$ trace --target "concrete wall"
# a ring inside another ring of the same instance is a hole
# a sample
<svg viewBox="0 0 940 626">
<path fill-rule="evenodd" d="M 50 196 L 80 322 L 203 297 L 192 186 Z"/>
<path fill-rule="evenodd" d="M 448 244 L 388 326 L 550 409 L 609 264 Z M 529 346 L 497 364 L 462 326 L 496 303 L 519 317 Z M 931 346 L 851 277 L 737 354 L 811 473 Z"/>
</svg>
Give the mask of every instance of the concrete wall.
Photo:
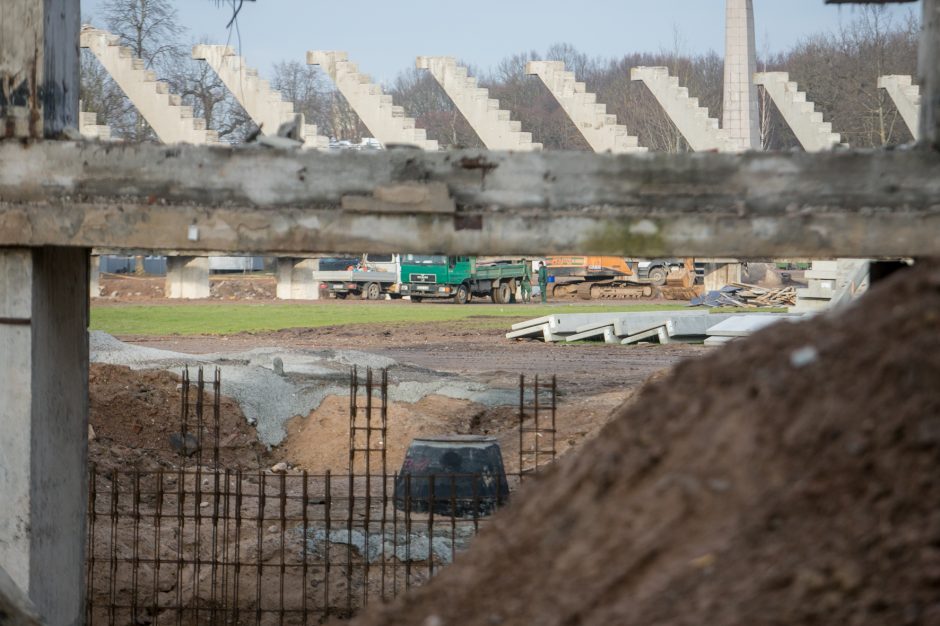
<svg viewBox="0 0 940 626">
<path fill-rule="evenodd" d="M 5 509 L 0 518 L 0 564 L 34 603 L 44 622 L 53 626 L 79 624 L 83 621 L 88 401 L 88 252 L 85 248 L 26 248 L 0 249 L 0 346 L 4 347 L 0 367 L 0 501 Z"/>
</svg>

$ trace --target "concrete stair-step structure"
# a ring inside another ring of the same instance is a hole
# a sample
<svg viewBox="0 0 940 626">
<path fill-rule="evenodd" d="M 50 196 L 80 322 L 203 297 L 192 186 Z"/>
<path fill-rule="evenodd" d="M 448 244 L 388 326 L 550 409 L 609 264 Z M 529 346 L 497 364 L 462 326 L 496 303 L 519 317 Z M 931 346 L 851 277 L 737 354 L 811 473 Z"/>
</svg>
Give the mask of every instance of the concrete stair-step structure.
<svg viewBox="0 0 940 626">
<path fill-rule="evenodd" d="M 813 261 L 811 269 L 806 271 L 804 276 L 808 281 L 808 287 L 797 289 L 797 303 L 788 310 L 793 313 L 801 313 L 816 312 L 846 305 L 866 291 L 869 284 L 869 261 L 864 259 L 840 259 L 824 261 Z"/>
<path fill-rule="evenodd" d="M 165 143 L 218 144 L 218 136 L 216 131 L 206 129 L 204 119 L 193 117 L 192 107 L 182 105 L 180 96 L 169 93 L 166 83 L 157 80 L 155 73 L 146 69 L 143 60 L 134 57 L 131 49 L 120 45 L 120 38 L 106 31 L 86 26 L 81 31 L 80 46 L 90 50 L 152 128 L 159 139 Z"/>
<path fill-rule="evenodd" d="M 438 141 L 427 139 L 426 131 L 415 127 L 415 119 L 406 117 L 403 107 L 394 105 L 392 96 L 384 94 L 380 86 L 372 82 L 368 75 L 360 73 L 356 64 L 349 61 L 346 53 L 338 51 L 307 51 L 307 64 L 321 66 L 328 75 L 373 136 L 386 147 L 390 144 L 405 144 L 417 146 L 425 150 L 438 151 Z"/>
<path fill-rule="evenodd" d="M 754 83 L 764 88 L 806 152 L 825 151 L 841 144 L 841 136 L 837 133 L 833 133 L 831 123 L 824 122 L 822 113 L 815 111 L 815 104 L 807 100 L 807 93 L 799 91 L 797 83 L 789 80 L 788 72 L 763 72 L 754 74 Z"/>
<path fill-rule="evenodd" d="M 541 150 L 542 144 L 533 142 L 531 133 L 522 131 L 520 122 L 511 120 L 511 114 L 508 110 L 500 109 L 498 100 L 490 98 L 488 90 L 478 86 L 477 79 L 469 76 L 467 68 L 459 65 L 454 57 L 441 57 L 421 56 L 416 59 L 416 68 L 427 70 L 439 84 L 487 148 L 497 150 L 532 151 Z"/>
<path fill-rule="evenodd" d="M 79 130 L 82 136 L 88 139 L 107 141 L 111 141 L 111 128 L 107 125 L 101 125 L 97 123 L 97 114 L 93 112 L 80 111 L 79 116 Z"/>
<path fill-rule="evenodd" d="M 588 143 L 595 152 L 628 153 L 647 152 L 648 148 L 639 146 L 638 138 L 629 134 L 626 126 L 618 124 L 616 116 L 606 112 L 606 105 L 597 103 L 596 95 L 586 91 L 585 83 L 577 81 L 574 72 L 566 70 L 563 61 L 529 61 L 526 66 L 526 74 L 536 76 L 542 81 Z"/>
<path fill-rule="evenodd" d="M 728 132 L 720 128 L 718 119 L 709 117 L 708 109 L 699 106 L 698 99 L 690 96 L 687 88 L 680 87 L 678 78 L 669 75 L 668 67 L 636 67 L 631 69 L 631 80 L 643 82 L 658 101 L 693 151 L 737 152 L 741 150 L 730 136 Z"/>
<path fill-rule="evenodd" d="M 236 54 L 231 46 L 199 44 L 192 48 L 192 57 L 197 60 L 203 60 L 209 65 L 265 135 L 274 136 L 282 124 L 293 121 L 297 115 L 292 102 L 284 100 L 280 92 L 271 88 L 270 83 L 259 76 L 257 70 L 249 67 L 244 58 Z M 318 134 L 316 125 L 304 123 L 301 132 L 305 148 L 318 148 L 325 149 L 329 147 L 329 139 Z"/>
<path fill-rule="evenodd" d="M 920 126 L 921 96 L 920 87 L 914 84 L 910 75 L 888 75 L 879 77 L 877 86 L 887 91 L 916 141 L 920 139 Z"/>
</svg>

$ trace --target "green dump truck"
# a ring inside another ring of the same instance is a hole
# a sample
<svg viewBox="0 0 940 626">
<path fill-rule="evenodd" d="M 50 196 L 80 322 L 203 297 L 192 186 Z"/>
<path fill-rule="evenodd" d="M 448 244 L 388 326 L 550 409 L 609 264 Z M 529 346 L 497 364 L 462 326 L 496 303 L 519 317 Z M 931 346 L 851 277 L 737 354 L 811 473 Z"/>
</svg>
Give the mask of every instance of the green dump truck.
<svg viewBox="0 0 940 626">
<path fill-rule="evenodd" d="M 462 256 L 420 255 L 402 254 L 399 294 L 411 297 L 412 302 L 420 302 L 426 298 L 451 298 L 460 304 L 468 303 L 472 298 L 489 296 L 494 302 L 503 304 L 511 302 L 523 277 L 531 277 L 531 266 L 525 261 L 478 263 L 475 257 Z"/>
</svg>

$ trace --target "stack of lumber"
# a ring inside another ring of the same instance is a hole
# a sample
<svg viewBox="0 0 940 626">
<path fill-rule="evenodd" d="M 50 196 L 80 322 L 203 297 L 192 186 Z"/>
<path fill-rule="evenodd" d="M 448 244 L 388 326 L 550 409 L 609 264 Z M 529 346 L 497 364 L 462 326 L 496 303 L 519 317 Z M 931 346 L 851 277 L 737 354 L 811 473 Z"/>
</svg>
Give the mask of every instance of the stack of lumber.
<svg viewBox="0 0 940 626">
<path fill-rule="evenodd" d="M 796 288 L 792 286 L 777 288 L 768 288 L 742 283 L 731 283 L 732 286 L 741 289 L 735 293 L 736 298 L 744 302 L 743 306 L 754 307 L 774 307 L 791 306 L 795 304 L 796 300 Z"/>
</svg>

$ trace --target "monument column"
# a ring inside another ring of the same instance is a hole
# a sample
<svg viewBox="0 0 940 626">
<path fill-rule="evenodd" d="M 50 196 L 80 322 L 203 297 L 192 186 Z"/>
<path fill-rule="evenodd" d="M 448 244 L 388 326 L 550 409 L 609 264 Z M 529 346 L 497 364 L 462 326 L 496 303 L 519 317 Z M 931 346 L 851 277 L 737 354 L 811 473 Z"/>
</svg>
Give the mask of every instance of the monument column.
<svg viewBox="0 0 940 626">
<path fill-rule="evenodd" d="M 752 0 L 726 0 L 726 41 L 724 65 L 723 115 L 722 128 L 727 130 L 740 150 L 761 150 L 757 89 L 752 77 L 757 70 L 755 32 Z"/>
</svg>

